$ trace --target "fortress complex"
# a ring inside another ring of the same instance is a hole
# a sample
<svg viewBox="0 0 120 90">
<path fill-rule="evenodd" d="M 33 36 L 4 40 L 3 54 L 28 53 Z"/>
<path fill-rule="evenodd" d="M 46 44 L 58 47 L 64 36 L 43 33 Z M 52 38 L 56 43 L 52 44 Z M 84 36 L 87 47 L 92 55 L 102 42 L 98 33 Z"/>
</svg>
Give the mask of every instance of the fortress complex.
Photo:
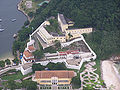
<svg viewBox="0 0 120 90">
<path fill-rule="evenodd" d="M 74 24 L 74 22 L 66 18 L 65 18 L 63 14 L 59 14 L 58 12 L 58 21 L 60 29 L 57 29 L 61 31 L 62 35 L 57 34 L 59 33 L 53 32 L 49 32 L 46 30 L 46 26 L 49 25 L 51 25 L 49 21 L 48 20 L 43 22 L 31 35 L 32 37 L 36 32 L 37 34 L 37 38 L 42 40 L 45 44 L 49 45 L 56 41 L 57 40 L 61 42 L 66 42 L 66 40 L 68 40 L 80 37 L 81 34 L 85 33 L 89 33 L 93 31 L 93 29 L 92 28 L 88 28 L 76 29 L 69 29 L 69 26 L 73 26 Z"/>
<path fill-rule="evenodd" d="M 58 21 L 61 28 L 62 32 L 65 32 L 66 38 L 67 39 L 71 39 L 75 38 L 80 37 L 81 34 L 85 33 L 89 33 L 93 31 L 93 29 L 92 28 L 88 28 L 76 29 L 69 29 L 69 26 L 73 26 L 74 24 L 74 22 L 66 18 L 65 18 L 63 14 L 59 14 L 58 12 Z M 71 38 L 69 38 L 69 35 L 71 35 Z"/>
</svg>

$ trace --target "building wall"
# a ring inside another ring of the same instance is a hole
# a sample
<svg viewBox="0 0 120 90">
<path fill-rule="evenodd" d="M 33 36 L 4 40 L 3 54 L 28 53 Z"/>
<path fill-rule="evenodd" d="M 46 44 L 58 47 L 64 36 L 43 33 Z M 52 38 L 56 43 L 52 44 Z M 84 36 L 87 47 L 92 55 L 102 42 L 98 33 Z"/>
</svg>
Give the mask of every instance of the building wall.
<svg viewBox="0 0 120 90">
<path fill-rule="evenodd" d="M 32 72 L 32 67 L 30 67 L 27 69 L 25 71 L 21 65 L 21 72 L 24 76 L 25 75 L 31 72 Z"/>
<path fill-rule="evenodd" d="M 66 42 L 66 37 L 64 36 L 55 36 L 53 37 L 54 41 L 57 40 L 61 42 Z"/>
<path fill-rule="evenodd" d="M 43 78 L 41 79 L 35 79 L 36 82 L 43 85 L 52 85 L 52 79 L 50 78 Z M 71 78 L 58 78 L 57 81 L 58 81 L 58 85 L 65 84 L 70 84 L 71 80 Z M 69 82 L 65 82 L 62 80 L 67 80 Z M 41 81 L 45 81 L 46 82 L 41 82 Z M 59 81 L 63 81 L 63 82 L 59 82 Z"/>
<path fill-rule="evenodd" d="M 81 34 L 85 33 L 89 33 L 93 31 L 93 29 L 91 28 L 84 28 L 82 29 L 69 29 L 64 32 L 66 32 L 66 36 L 68 40 L 69 38 L 69 34 L 68 36 L 69 32 L 73 37 L 70 39 L 80 37 Z"/>
<path fill-rule="evenodd" d="M 34 56 L 28 57 L 27 58 L 24 54 L 23 57 L 26 59 L 30 59 L 34 58 Z"/>
<path fill-rule="evenodd" d="M 66 29 L 68 29 L 68 24 L 63 24 L 58 14 L 58 22 L 62 30 L 62 32 L 65 32 Z"/>
<path fill-rule="evenodd" d="M 45 35 L 40 32 L 40 31 L 38 32 L 37 32 L 40 37 L 41 37 L 44 42 L 48 44 L 52 43 L 53 39 L 54 38 L 48 39 L 44 36 Z"/>
</svg>

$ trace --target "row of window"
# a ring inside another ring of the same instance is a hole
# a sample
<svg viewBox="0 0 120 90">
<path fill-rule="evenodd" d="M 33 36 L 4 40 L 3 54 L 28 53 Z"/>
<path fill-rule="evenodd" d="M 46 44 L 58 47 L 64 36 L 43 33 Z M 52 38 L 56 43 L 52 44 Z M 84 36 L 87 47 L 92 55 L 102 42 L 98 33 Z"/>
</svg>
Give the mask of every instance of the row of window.
<svg viewBox="0 0 120 90">
<path fill-rule="evenodd" d="M 85 30 L 82 30 L 78 31 L 80 30 L 74 31 L 69 31 L 66 33 L 71 33 L 78 32 L 76 33 L 81 32 L 92 31 L 88 29 Z"/>
<path fill-rule="evenodd" d="M 55 80 L 52 80 L 52 83 L 63 82 L 70 82 L 67 80 L 57 80 L 59 81 Z M 45 83 L 51 82 L 51 80 L 42 80 L 44 81 L 39 81 Z"/>
<path fill-rule="evenodd" d="M 64 38 L 56 38 L 59 39 L 66 39 Z M 56 39 L 55 37 L 54 39 Z"/>
</svg>

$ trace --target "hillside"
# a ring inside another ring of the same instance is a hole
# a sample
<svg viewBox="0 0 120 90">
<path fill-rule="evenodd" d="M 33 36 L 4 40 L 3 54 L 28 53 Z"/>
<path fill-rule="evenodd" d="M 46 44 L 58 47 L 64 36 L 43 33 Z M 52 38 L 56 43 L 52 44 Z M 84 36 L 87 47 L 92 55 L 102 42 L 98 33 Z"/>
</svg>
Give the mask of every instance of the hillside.
<svg viewBox="0 0 120 90">
<path fill-rule="evenodd" d="M 119 23 L 120 11 L 120 6 L 119 8 L 120 3 L 119 0 L 81 0 L 51 0 L 49 4 L 44 4 L 43 6 L 36 10 L 35 17 L 31 24 L 29 25 L 35 29 L 47 18 L 48 18 L 51 16 L 57 16 L 57 13 L 61 13 L 68 18 L 69 18 L 75 22 L 75 26 L 76 28 L 93 27 L 95 31 L 95 32 L 92 33 L 88 35 L 84 34 L 85 37 L 88 43 L 91 47 L 97 54 L 99 58 L 104 59 L 112 55 L 112 54 L 116 54 L 120 53 L 120 41 L 119 37 L 120 37 Z M 20 37 L 19 40 L 21 42 L 27 39 L 26 34 L 26 33 L 22 32 L 22 30 L 19 32 L 21 36 L 22 34 L 22 40 Z M 28 32 L 29 35 L 30 32 Z M 32 29 L 31 32 L 33 31 Z M 25 39 L 24 37 L 25 35 Z"/>
</svg>

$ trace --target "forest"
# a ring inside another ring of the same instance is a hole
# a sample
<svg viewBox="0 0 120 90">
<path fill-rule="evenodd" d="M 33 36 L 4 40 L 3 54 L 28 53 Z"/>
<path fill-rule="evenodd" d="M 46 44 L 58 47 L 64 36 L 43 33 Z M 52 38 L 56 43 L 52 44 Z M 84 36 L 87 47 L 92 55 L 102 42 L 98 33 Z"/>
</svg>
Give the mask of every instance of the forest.
<svg viewBox="0 0 120 90">
<path fill-rule="evenodd" d="M 15 41 L 13 45 L 13 50 L 19 49 L 15 47 L 18 47 L 16 43 L 19 42 L 18 44 L 28 39 L 30 33 L 31 33 L 45 20 L 51 16 L 53 16 L 57 17 L 57 14 L 60 13 L 64 14 L 65 17 L 70 18 L 73 22 L 74 20 L 75 24 L 74 27 L 79 28 L 83 28 L 92 27 L 94 30 L 95 31 L 89 34 L 83 34 L 87 42 L 97 55 L 99 59 L 106 59 L 112 55 L 120 54 L 120 14 L 120 4 L 119 0 L 51 0 L 49 4 L 45 4 L 36 10 L 36 12 L 34 15 L 34 20 L 30 23 L 30 27 L 26 29 L 24 26 L 21 30 L 20 30 L 18 35 L 19 37 L 18 41 Z M 19 45 L 19 48 L 22 53 L 23 50 L 23 46 L 25 45 Z M 34 29 L 34 30 L 30 28 L 33 27 Z"/>
</svg>

